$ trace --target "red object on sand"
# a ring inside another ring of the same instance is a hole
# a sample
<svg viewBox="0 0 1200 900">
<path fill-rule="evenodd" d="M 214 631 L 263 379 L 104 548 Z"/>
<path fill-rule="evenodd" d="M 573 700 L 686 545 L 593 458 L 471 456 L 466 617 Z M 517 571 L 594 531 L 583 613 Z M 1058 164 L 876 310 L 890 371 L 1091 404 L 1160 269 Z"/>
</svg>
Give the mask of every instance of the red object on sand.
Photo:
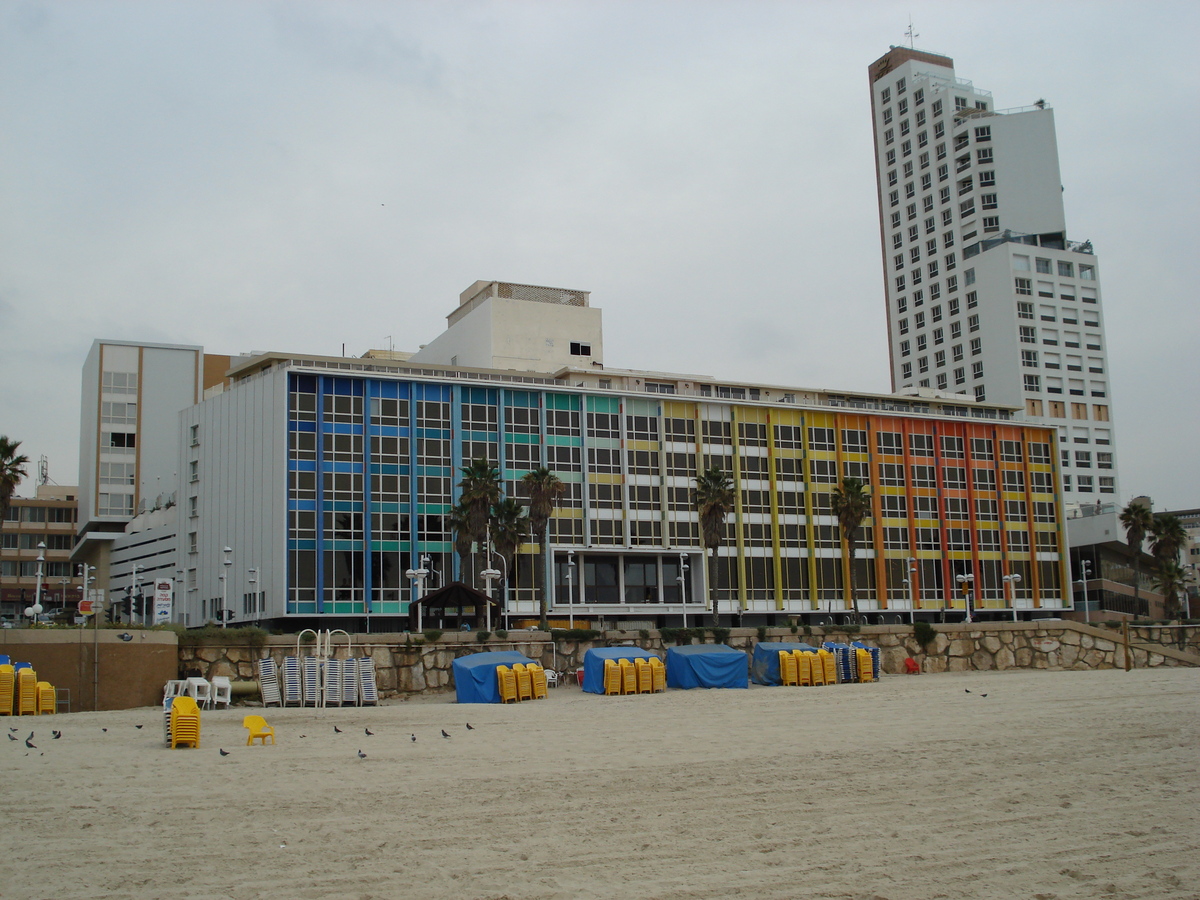
<svg viewBox="0 0 1200 900">
<path fill-rule="evenodd" d="M 905 659 L 906 674 L 920 674 L 920 668 L 916 661 L 912 657 Z"/>
</svg>

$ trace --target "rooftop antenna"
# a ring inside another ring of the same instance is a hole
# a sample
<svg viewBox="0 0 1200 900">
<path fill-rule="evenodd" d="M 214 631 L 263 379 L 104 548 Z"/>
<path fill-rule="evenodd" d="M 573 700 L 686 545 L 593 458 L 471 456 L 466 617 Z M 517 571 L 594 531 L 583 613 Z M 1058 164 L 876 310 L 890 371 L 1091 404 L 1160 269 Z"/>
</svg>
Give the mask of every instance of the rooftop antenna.
<svg viewBox="0 0 1200 900">
<path fill-rule="evenodd" d="M 910 42 L 910 49 L 915 49 L 915 38 L 921 36 L 915 32 L 912 19 L 910 14 L 908 28 L 905 33 Z"/>
<path fill-rule="evenodd" d="M 38 468 L 38 486 L 45 485 L 49 482 L 48 467 L 48 458 L 44 455 L 39 457 Z"/>
</svg>

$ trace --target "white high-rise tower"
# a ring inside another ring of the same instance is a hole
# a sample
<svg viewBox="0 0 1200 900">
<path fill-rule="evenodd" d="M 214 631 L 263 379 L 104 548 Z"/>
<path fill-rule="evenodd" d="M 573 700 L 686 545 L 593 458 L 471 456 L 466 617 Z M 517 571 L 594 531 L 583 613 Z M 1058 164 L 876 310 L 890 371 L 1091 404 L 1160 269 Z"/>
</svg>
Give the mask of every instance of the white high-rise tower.
<svg viewBox="0 0 1200 900">
<path fill-rule="evenodd" d="M 1117 500 L 1116 453 L 1097 259 L 1089 242 L 1067 240 L 1053 113 L 1040 99 L 1030 107 L 996 110 L 990 94 L 957 77 L 950 58 L 898 46 L 869 66 L 893 391 L 940 390 L 1024 407 L 1029 420 L 1058 428 L 1065 502 L 1069 505 Z"/>
</svg>

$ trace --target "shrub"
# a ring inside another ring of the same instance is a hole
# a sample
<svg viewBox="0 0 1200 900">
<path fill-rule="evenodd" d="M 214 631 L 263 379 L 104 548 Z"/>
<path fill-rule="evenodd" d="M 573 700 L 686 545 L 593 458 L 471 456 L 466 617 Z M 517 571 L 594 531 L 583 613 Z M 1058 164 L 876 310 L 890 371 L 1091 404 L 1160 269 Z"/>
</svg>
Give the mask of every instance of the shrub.
<svg viewBox="0 0 1200 900">
<path fill-rule="evenodd" d="M 811 625 L 806 624 L 802 626 L 803 634 L 806 636 L 811 636 L 813 634 Z"/>
<path fill-rule="evenodd" d="M 430 643 L 438 641 L 443 634 L 443 631 L 438 629 L 426 629 L 423 633 L 425 640 Z"/>
<path fill-rule="evenodd" d="M 505 629 L 497 629 L 495 632 L 495 636 L 502 640 L 507 640 L 508 636 L 508 631 Z"/>
<path fill-rule="evenodd" d="M 638 633 L 640 638 L 645 641 L 650 639 L 650 634 L 649 630 L 645 629 L 640 629 Z"/>
<path fill-rule="evenodd" d="M 793 622 L 790 626 L 790 630 L 792 634 L 797 634 L 798 630 L 798 625 Z"/>
<path fill-rule="evenodd" d="M 927 648 L 929 644 L 935 640 L 937 633 L 933 626 L 926 622 L 922 621 L 916 621 L 913 625 L 914 636 L 918 644 L 923 648 Z"/>
<path fill-rule="evenodd" d="M 767 626 L 759 626 L 757 629 L 757 634 L 759 642 L 765 642 L 767 639 Z"/>
<path fill-rule="evenodd" d="M 600 632 L 592 629 L 577 628 L 575 629 L 551 629 L 551 635 L 553 640 L 593 641 L 600 637 Z"/>
<path fill-rule="evenodd" d="M 486 643 L 491 636 L 491 632 L 482 630 L 476 632 L 476 639 L 478 643 Z"/>
<path fill-rule="evenodd" d="M 170 626 L 162 630 L 171 630 L 176 632 L 180 647 L 195 647 L 208 645 L 227 644 L 232 645 L 245 644 L 256 650 L 260 650 L 265 646 L 267 634 L 265 630 L 256 626 L 225 628 L 209 624 L 197 629 L 188 629 L 183 626 Z"/>
<path fill-rule="evenodd" d="M 714 643 L 723 644 L 727 642 L 730 634 L 731 629 L 722 627 L 718 627 L 710 629 L 714 639 Z"/>
</svg>

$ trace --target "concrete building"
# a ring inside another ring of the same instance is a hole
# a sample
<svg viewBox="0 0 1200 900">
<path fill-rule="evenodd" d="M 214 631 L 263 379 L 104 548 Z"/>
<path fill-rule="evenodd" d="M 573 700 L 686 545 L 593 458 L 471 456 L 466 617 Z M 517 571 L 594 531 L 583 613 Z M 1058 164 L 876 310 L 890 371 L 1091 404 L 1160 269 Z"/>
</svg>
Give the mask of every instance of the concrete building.
<svg viewBox="0 0 1200 900">
<path fill-rule="evenodd" d="M 1028 420 L 1056 428 L 1060 438 L 1063 494 L 1068 507 L 1117 498 L 1116 448 L 1098 262 L 1090 242 L 1067 238 L 1053 112 L 1043 101 L 1015 109 L 996 110 L 991 94 L 956 76 L 951 58 L 896 46 L 869 67 L 893 391 L 904 393 L 921 387 L 965 393 L 974 398 L 1023 408 Z"/>
<path fill-rule="evenodd" d="M 13 497 L 0 528 L 0 614 L 5 622 L 16 623 L 22 619 L 25 608 L 33 605 L 37 596 L 39 557 L 43 555 L 41 604 L 45 615 L 52 616 L 60 609 L 72 610 L 81 598 L 80 591 L 81 582 L 70 560 L 78 512 L 78 487 L 43 484 L 37 486 L 34 498 Z"/>
<path fill-rule="evenodd" d="M 360 360 L 269 352 L 237 359 L 230 369 L 228 386 L 183 411 L 178 422 L 180 616 L 189 626 L 220 618 L 288 627 L 406 628 L 419 587 L 406 573 L 424 566 L 431 589 L 459 579 L 482 590 L 478 561 L 464 563 L 455 552 L 447 513 L 458 500 L 461 466 L 484 457 L 500 470 L 506 495 L 523 499 L 522 474 L 546 464 L 568 485 L 550 525 L 546 577 L 553 621 L 644 627 L 679 623 L 704 611 L 711 594 L 693 493 L 697 473 L 714 464 L 733 475 L 736 500 L 716 569 L 715 592 L 722 613 L 737 611 L 747 625 L 797 618 L 820 622 L 850 611 L 849 567 L 830 505 L 833 485 L 850 474 L 871 483 L 871 513 L 862 530 L 855 569 L 860 609 L 879 621 L 964 615 L 963 576 L 977 613 L 1003 618 L 1053 613 L 1069 605 L 1057 430 L 1022 421 L 1013 406 L 924 389 L 919 396 L 853 394 L 724 381 L 705 376 L 603 368 L 598 316 L 585 293 L 479 281 L 462 295 L 447 332 L 416 354 L 376 350 Z M 509 621 L 516 626 L 536 618 L 537 543 L 518 551 L 505 591 Z M 520 333 L 519 347 L 500 336 Z"/>
<path fill-rule="evenodd" d="M 1157 560 L 1145 550 L 1136 555 L 1127 543 L 1125 531 L 1119 520 L 1121 509 L 1116 503 L 1097 503 L 1078 506 L 1070 511 L 1067 523 L 1073 599 L 1073 611 L 1064 616 L 1081 621 L 1106 621 L 1140 617 L 1160 619 L 1166 615 L 1165 599 L 1154 586 Z"/>
<path fill-rule="evenodd" d="M 199 402 L 205 389 L 220 384 L 230 358 L 205 355 L 200 346 L 156 344 L 116 340 L 95 340 L 83 366 L 80 437 L 79 515 L 77 539 L 71 559 L 95 566 L 99 585 L 109 584 L 109 547 L 136 515 L 172 503 L 178 479 L 177 421 L 180 410 Z"/>
</svg>

